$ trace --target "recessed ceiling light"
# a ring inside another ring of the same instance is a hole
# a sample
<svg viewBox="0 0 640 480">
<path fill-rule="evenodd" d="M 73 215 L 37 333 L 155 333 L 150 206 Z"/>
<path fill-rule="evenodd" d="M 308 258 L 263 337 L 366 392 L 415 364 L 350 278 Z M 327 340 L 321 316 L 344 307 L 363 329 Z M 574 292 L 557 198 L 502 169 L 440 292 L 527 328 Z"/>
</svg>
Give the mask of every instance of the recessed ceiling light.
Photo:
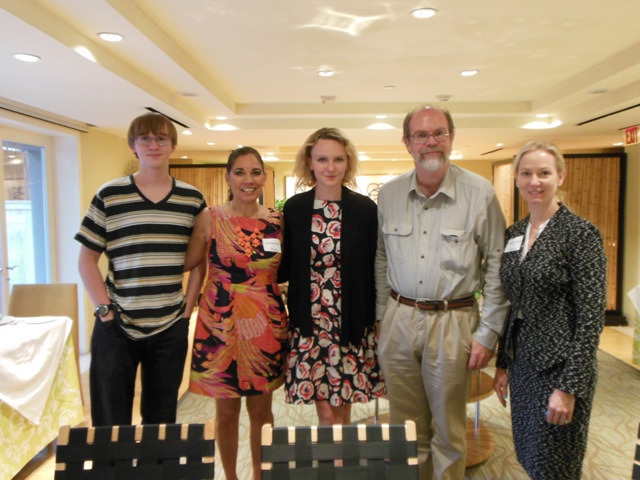
<svg viewBox="0 0 640 480">
<path fill-rule="evenodd" d="M 416 18 L 421 19 L 431 18 L 437 14 L 437 10 L 432 8 L 417 8 L 411 11 L 411 15 Z"/>
<path fill-rule="evenodd" d="M 624 144 L 624 142 L 616 142 L 612 144 L 612 146 L 619 147 L 619 146 L 623 146 Z"/>
<path fill-rule="evenodd" d="M 393 126 L 387 123 L 380 122 L 369 125 L 370 126 L 366 127 L 367 129 L 376 130 L 389 130 L 394 128 Z"/>
<path fill-rule="evenodd" d="M 192 135 L 192 132 L 189 130 L 185 130 L 181 132 L 182 134 L 187 135 Z"/>
<path fill-rule="evenodd" d="M 42 58 L 36 55 L 23 53 L 17 53 L 12 56 L 16 59 L 25 62 L 33 63 L 38 61 Z"/>
<path fill-rule="evenodd" d="M 535 129 L 533 130 L 542 129 L 548 129 L 555 128 L 563 124 L 558 120 L 553 120 L 550 118 L 546 120 L 539 120 L 530 122 L 522 126 L 521 128 L 528 129 Z"/>
<path fill-rule="evenodd" d="M 360 153 L 359 155 L 358 153 L 358 159 L 361 161 L 371 160 L 371 158 L 365 154 L 364 153 Z"/>
<path fill-rule="evenodd" d="M 211 146 L 215 145 L 215 142 L 207 142 L 207 145 Z"/>
<path fill-rule="evenodd" d="M 328 69 L 322 69 L 318 71 L 317 74 L 322 77 L 330 77 L 334 75 L 336 73 L 332 70 Z"/>
<path fill-rule="evenodd" d="M 386 119 L 387 117 L 387 115 L 385 114 L 379 114 L 375 115 L 375 118 L 378 119 Z"/>
<path fill-rule="evenodd" d="M 498 147 L 502 147 L 505 145 L 502 143 L 497 143 L 496 146 Z"/>
<path fill-rule="evenodd" d="M 550 114 L 546 113 L 541 113 L 539 114 L 535 114 L 536 118 L 549 118 L 550 116 Z"/>
<path fill-rule="evenodd" d="M 460 73 L 462 77 L 469 77 L 474 76 L 478 74 L 478 70 L 465 70 Z"/>
<path fill-rule="evenodd" d="M 218 120 L 222 121 L 223 120 L 227 120 L 228 117 L 224 116 L 216 116 L 215 119 Z"/>
<path fill-rule="evenodd" d="M 387 85 L 383 87 L 385 90 L 392 90 L 396 88 L 395 85 Z"/>
<path fill-rule="evenodd" d="M 459 160 L 463 158 L 463 157 L 462 153 L 456 151 L 452 151 L 449 157 L 449 159 L 454 160 Z"/>
<path fill-rule="evenodd" d="M 108 42 L 113 42 L 113 43 L 122 41 L 124 39 L 123 35 L 117 33 L 111 32 L 101 32 L 96 35 L 101 39 Z"/>
<path fill-rule="evenodd" d="M 205 123 L 205 128 L 216 131 L 230 131 L 237 130 L 238 128 L 230 124 L 214 124 L 212 121 Z"/>
</svg>

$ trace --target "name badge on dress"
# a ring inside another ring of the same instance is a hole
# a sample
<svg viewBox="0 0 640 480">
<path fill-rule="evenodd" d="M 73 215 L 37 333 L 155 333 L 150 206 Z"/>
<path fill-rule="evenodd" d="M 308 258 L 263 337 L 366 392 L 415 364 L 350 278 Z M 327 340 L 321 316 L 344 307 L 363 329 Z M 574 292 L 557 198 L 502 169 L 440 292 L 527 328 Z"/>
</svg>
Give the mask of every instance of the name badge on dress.
<svg viewBox="0 0 640 480">
<path fill-rule="evenodd" d="M 280 253 L 281 251 L 281 247 L 279 239 L 275 238 L 267 238 L 262 240 L 263 245 L 265 252 L 273 252 Z"/>
<path fill-rule="evenodd" d="M 524 237 L 522 234 L 521 236 L 515 237 L 509 240 L 505 248 L 505 253 L 511 252 L 514 251 L 519 251 L 521 248 L 523 241 Z"/>
</svg>

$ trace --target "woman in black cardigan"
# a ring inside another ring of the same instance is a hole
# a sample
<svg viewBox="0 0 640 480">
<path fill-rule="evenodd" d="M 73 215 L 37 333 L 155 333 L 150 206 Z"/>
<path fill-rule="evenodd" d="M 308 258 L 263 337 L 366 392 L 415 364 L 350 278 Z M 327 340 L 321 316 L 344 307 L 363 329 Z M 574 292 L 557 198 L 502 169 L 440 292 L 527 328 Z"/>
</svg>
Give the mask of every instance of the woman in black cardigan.
<svg viewBox="0 0 640 480">
<path fill-rule="evenodd" d="M 516 185 L 529 207 L 530 215 L 508 228 L 501 269 L 501 278 L 512 306 L 505 333 L 500 343 L 494 387 L 504 407 L 510 389 L 512 427 L 517 458 L 532 479 L 575 480 L 581 478 L 582 462 L 585 454 L 589 422 L 597 374 L 597 352 L 599 337 L 604 324 L 606 289 L 606 263 L 601 236 L 595 226 L 571 212 L 556 199 L 556 191 L 565 179 L 564 159 L 558 148 L 549 142 L 536 141 L 526 144 L 515 158 Z"/>
<path fill-rule="evenodd" d="M 346 187 L 354 187 L 358 158 L 353 144 L 338 129 L 324 128 L 313 133 L 298 152 L 294 172 L 298 180 L 298 186 L 314 188 L 291 197 L 284 205 L 284 226 L 283 257 L 279 272 L 279 281 L 288 281 L 288 308 L 290 320 L 290 349 L 285 383 L 287 403 L 300 404 L 315 403 L 320 425 L 350 423 L 350 404 L 357 402 L 368 402 L 371 398 L 385 393 L 376 353 L 374 263 L 377 240 L 377 207 L 371 199 Z"/>
</svg>

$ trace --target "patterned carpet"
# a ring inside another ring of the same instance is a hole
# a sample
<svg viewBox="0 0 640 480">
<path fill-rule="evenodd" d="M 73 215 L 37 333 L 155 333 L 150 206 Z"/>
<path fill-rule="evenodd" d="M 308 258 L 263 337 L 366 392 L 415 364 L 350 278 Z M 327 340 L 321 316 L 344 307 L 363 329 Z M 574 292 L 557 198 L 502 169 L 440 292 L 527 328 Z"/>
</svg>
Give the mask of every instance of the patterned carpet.
<svg viewBox="0 0 640 480">
<path fill-rule="evenodd" d="M 599 350 L 599 381 L 594 403 L 587 454 L 583 474 L 583 480 L 613 480 L 630 478 L 640 415 L 640 371 Z M 480 415 L 482 423 L 492 431 L 495 439 L 495 449 L 489 459 L 477 466 L 467 469 L 465 480 L 527 480 L 527 476 L 517 462 L 513 450 L 509 412 L 501 407 L 496 397 L 492 396 L 481 402 Z M 314 424 L 318 422 L 314 406 L 291 406 L 284 404 L 284 394 L 281 388 L 274 396 L 274 415 L 277 426 Z M 200 422 L 215 416 L 214 400 L 187 392 L 180 400 L 178 411 L 178 422 Z M 244 408 L 241 423 L 238 469 L 239 476 L 243 480 L 252 478 L 248 444 L 248 423 Z M 371 404 L 353 406 L 352 420 L 356 422 L 373 417 L 375 405 Z M 379 415 L 388 413 L 388 403 L 382 399 L 379 403 Z M 225 480 L 220 463 L 216 469 L 216 480 Z M 472 416 L 475 410 L 473 405 L 469 405 L 468 414 Z M 493 368 L 487 368 L 485 372 L 493 374 Z"/>
</svg>

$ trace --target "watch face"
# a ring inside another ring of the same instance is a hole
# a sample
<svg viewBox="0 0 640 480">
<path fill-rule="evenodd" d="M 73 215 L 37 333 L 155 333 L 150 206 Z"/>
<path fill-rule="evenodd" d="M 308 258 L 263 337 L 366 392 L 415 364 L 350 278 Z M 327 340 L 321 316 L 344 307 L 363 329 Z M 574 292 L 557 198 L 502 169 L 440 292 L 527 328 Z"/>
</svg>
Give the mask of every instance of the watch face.
<svg viewBox="0 0 640 480">
<path fill-rule="evenodd" d="M 109 305 L 100 305 L 96 308 L 95 312 L 97 316 L 102 317 L 107 315 L 110 309 Z"/>
</svg>

